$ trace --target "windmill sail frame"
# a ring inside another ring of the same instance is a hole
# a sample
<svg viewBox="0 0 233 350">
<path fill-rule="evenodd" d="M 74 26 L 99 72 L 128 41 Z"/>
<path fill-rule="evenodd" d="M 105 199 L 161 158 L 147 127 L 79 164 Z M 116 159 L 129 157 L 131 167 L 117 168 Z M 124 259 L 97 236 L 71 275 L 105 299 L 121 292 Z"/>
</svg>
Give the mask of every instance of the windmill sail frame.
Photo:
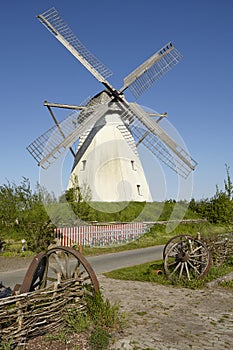
<svg viewBox="0 0 233 350">
<path fill-rule="evenodd" d="M 80 41 L 61 17 L 54 7 L 37 16 L 41 23 L 82 63 L 99 82 L 103 83 L 106 89 L 97 95 L 85 106 L 81 107 L 73 105 L 76 111 L 71 114 L 60 123 L 47 131 L 38 138 L 27 147 L 28 150 L 36 160 L 41 167 L 46 168 L 58 158 L 60 154 L 75 143 L 79 137 L 96 123 L 100 119 L 110 111 L 117 104 L 120 109 L 121 119 L 135 138 L 137 145 L 141 143 L 146 147 L 157 157 L 177 173 L 186 178 L 195 168 L 198 163 L 190 156 L 188 152 L 177 143 L 152 119 L 148 115 L 138 104 L 127 102 L 123 93 L 128 87 L 135 97 L 139 97 L 142 93 L 150 87 L 182 60 L 183 56 L 170 42 L 164 46 L 137 68 L 130 73 L 124 80 L 124 84 L 122 88 L 116 91 L 106 79 L 112 75 L 112 72 L 93 55 L 86 48 Z M 98 96 L 103 96 L 105 92 L 107 97 L 104 103 L 99 102 Z M 73 107 L 68 105 L 52 104 L 56 107 L 68 108 Z M 77 111 L 80 108 L 81 112 Z"/>
<path fill-rule="evenodd" d="M 61 17 L 55 8 L 52 8 L 42 14 L 38 15 L 37 17 L 41 22 L 56 38 L 59 41 L 85 66 L 96 78 L 98 80 L 104 84 L 109 85 L 106 79 L 112 75 L 112 71 L 108 68 L 102 63 L 84 46 Z"/>
<path fill-rule="evenodd" d="M 157 81 L 183 59 L 183 57 L 179 51 L 175 48 L 171 42 L 170 42 L 164 46 L 127 76 L 124 80 L 124 86 L 119 90 L 122 92 L 129 87 L 131 92 L 135 98 L 139 97 Z"/>
</svg>

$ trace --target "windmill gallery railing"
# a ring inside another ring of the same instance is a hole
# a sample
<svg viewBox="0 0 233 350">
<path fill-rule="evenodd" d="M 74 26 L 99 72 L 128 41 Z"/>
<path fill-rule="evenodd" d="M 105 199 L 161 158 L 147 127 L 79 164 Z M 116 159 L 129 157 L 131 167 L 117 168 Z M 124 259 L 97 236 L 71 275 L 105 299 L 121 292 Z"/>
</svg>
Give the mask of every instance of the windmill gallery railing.
<svg viewBox="0 0 233 350">
<path fill-rule="evenodd" d="M 95 246 L 102 246 L 109 245 L 126 243 L 139 237 L 143 234 L 149 231 L 149 227 L 146 223 L 141 222 L 137 223 L 120 223 L 116 224 L 96 225 L 87 225 L 71 227 L 59 227 L 55 229 L 55 238 L 57 238 L 62 246 Z"/>
</svg>

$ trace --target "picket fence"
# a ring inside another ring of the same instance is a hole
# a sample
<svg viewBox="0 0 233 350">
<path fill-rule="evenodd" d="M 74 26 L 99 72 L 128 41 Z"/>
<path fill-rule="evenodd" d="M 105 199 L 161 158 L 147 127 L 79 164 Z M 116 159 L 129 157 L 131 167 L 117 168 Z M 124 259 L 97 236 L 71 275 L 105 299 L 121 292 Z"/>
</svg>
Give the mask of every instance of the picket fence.
<svg viewBox="0 0 233 350">
<path fill-rule="evenodd" d="M 76 245 L 81 246 L 101 246 L 121 244 L 126 243 L 137 238 L 144 233 L 148 232 L 148 227 L 145 223 L 139 222 L 141 223 L 127 223 L 100 225 L 87 225 L 72 227 L 59 227 L 55 229 L 55 237 L 59 240 L 61 245 L 66 246 L 71 246 L 71 247 Z"/>
</svg>

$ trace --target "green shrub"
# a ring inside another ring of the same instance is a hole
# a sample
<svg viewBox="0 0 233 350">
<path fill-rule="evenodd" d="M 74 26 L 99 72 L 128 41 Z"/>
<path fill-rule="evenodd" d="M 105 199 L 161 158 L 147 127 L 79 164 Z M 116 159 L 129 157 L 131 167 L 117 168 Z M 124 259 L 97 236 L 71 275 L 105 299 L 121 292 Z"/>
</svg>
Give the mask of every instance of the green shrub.
<svg viewBox="0 0 233 350">
<path fill-rule="evenodd" d="M 97 327 L 93 329 L 90 335 L 89 341 L 90 347 L 91 350 L 101 350 L 108 349 L 110 342 L 110 336 L 108 332 L 105 329 Z"/>
<path fill-rule="evenodd" d="M 73 308 L 73 309 L 68 311 L 66 318 L 66 329 L 72 332 L 84 332 L 89 334 L 89 343 L 90 347 L 94 350 L 103 349 L 107 349 L 109 344 L 111 340 L 111 334 L 121 331 L 126 325 L 126 318 L 124 314 L 120 314 L 118 305 L 111 305 L 108 299 L 104 300 L 100 292 L 93 296 L 85 296 L 85 309 L 81 310 Z"/>
</svg>

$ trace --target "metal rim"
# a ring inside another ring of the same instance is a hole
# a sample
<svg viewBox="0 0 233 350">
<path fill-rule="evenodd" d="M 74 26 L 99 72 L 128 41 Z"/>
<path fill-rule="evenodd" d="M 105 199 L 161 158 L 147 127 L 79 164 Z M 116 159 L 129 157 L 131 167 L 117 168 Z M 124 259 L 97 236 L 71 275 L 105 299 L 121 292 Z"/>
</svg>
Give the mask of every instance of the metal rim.
<svg viewBox="0 0 233 350">
<path fill-rule="evenodd" d="M 22 284 L 20 288 L 20 294 L 25 293 L 39 289 L 42 283 L 47 263 L 47 258 L 46 253 L 40 253 L 34 257 L 26 273 Z"/>
<path fill-rule="evenodd" d="M 25 293 L 48 287 L 50 284 L 74 278 L 78 279 L 82 284 L 84 289 L 90 293 L 96 293 L 99 289 L 99 284 L 94 271 L 91 266 L 81 253 L 69 247 L 57 247 L 48 250 L 46 253 L 40 253 L 36 256 L 34 258 L 24 278 L 24 280 L 20 289 L 20 293 Z"/>
<path fill-rule="evenodd" d="M 169 277 L 187 278 L 189 280 L 194 279 L 201 278 L 208 272 L 211 263 L 211 259 L 209 250 L 205 244 L 199 240 L 195 239 L 191 236 L 181 235 L 180 237 L 176 235 L 175 243 L 172 244 L 168 250 L 165 255 L 164 262 L 164 269 L 166 273 Z"/>
</svg>

